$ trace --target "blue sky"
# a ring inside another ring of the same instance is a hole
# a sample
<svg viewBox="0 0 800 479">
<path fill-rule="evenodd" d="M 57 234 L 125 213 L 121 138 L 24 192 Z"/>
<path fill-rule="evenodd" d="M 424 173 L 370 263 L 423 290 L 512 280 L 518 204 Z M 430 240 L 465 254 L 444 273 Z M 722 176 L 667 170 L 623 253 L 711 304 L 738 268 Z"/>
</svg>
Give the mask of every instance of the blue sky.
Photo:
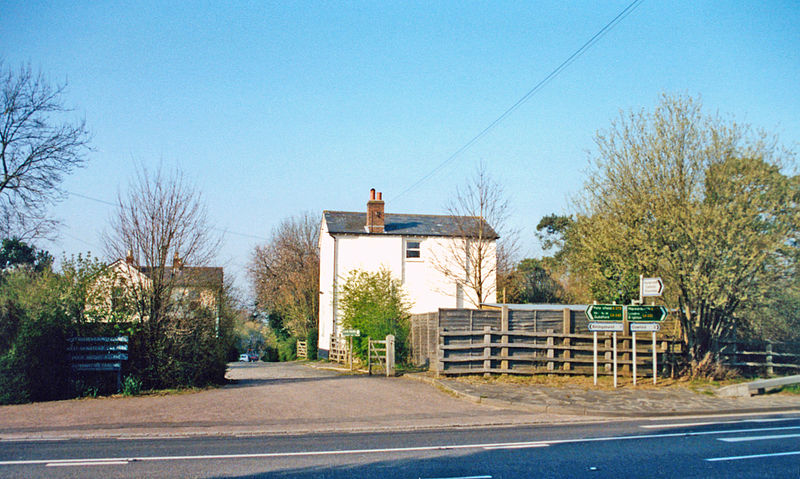
<svg viewBox="0 0 800 479">
<path fill-rule="evenodd" d="M 448 196 L 467 180 L 481 161 L 505 188 L 513 206 L 511 223 L 522 231 L 523 255 L 538 255 L 534 226 L 544 214 L 569 212 L 569 198 L 581 189 L 596 130 L 605 129 L 621 110 L 653 108 L 662 92 L 700 95 L 708 112 L 718 111 L 778 134 L 784 144 L 795 147 L 800 139 L 800 5 L 796 2 L 659 2 L 647 0 L 601 40 L 494 129 L 426 182 L 398 197 L 498 117 L 628 5 L 629 1 L 583 2 L 179 2 L 0 2 L 0 57 L 12 68 L 28 62 L 55 83 L 69 82 L 65 102 L 86 120 L 94 136 L 88 165 L 67 178 L 63 187 L 74 194 L 52 210 L 64 223 L 59 241 L 41 244 L 57 256 L 89 251 L 102 254 L 101 235 L 114 208 L 77 195 L 113 202 L 135 172 L 136 164 L 178 166 L 201 188 L 213 223 L 228 232 L 217 262 L 246 289 L 243 271 L 253 247 L 283 218 L 306 211 L 364 210 L 370 187 L 384 192 L 387 213 L 443 213 Z"/>
</svg>

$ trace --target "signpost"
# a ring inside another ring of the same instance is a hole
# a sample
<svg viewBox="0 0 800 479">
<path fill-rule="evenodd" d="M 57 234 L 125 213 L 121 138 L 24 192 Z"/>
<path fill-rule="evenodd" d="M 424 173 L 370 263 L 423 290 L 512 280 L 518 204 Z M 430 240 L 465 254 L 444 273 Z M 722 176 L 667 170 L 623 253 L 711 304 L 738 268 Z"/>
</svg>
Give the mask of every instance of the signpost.
<svg viewBox="0 0 800 479">
<path fill-rule="evenodd" d="M 664 286 L 663 282 L 660 277 L 652 278 L 646 278 L 640 277 L 641 297 L 652 297 L 661 296 L 663 292 Z"/>
<path fill-rule="evenodd" d="M 589 322 L 589 328 L 593 333 L 593 368 L 594 384 L 597 385 L 597 331 L 613 332 L 613 367 L 614 387 L 617 388 L 617 332 L 623 331 L 623 324 L 624 306 L 613 304 L 593 304 L 588 307 L 585 313 Z"/>
<path fill-rule="evenodd" d="M 667 309 L 663 306 L 633 305 L 627 306 L 628 320 L 632 322 L 659 322 L 664 320 L 667 315 Z"/>
<path fill-rule="evenodd" d="M 348 337 L 349 344 L 348 353 L 349 362 L 350 370 L 353 371 L 353 337 L 360 337 L 360 330 L 356 329 L 343 329 L 341 334 L 345 337 Z"/>
</svg>

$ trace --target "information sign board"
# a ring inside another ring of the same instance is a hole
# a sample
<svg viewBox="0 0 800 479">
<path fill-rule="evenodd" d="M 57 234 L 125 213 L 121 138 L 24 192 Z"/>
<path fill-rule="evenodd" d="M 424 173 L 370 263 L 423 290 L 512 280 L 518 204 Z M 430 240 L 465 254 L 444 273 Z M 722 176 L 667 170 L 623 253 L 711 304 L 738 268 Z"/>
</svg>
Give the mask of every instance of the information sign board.
<svg viewBox="0 0 800 479">
<path fill-rule="evenodd" d="M 664 320 L 667 315 L 667 309 L 663 306 L 635 305 L 627 306 L 628 320 L 631 322 L 659 322 Z"/>
<path fill-rule="evenodd" d="M 360 330 L 356 329 L 343 329 L 342 331 L 342 335 L 346 337 L 360 337 Z"/>
<path fill-rule="evenodd" d="M 595 332 L 623 332 L 623 322 L 608 322 L 589 322 L 588 325 L 590 331 Z"/>
<path fill-rule="evenodd" d="M 588 307 L 585 312 L 587 318 L 590 322 L 597 321 L 608 321 L 619 322 L 623 321 L 623 305 L 597 304 L 593 304 Z"/>
<path fill-rule="evenodd" d="M 643 297 L 661 296 L 663 292 L 664 284 L 660 277 L 654 278 L 642 278 L 641 291 Z"/>
<path fill-rule="evenodd" d="M 660 330 L 660 324 L 653 322 L 642 322 L 638 323 L 630 323 L 630 330 L 633 332 L 655 332 Z"/>
</svg>

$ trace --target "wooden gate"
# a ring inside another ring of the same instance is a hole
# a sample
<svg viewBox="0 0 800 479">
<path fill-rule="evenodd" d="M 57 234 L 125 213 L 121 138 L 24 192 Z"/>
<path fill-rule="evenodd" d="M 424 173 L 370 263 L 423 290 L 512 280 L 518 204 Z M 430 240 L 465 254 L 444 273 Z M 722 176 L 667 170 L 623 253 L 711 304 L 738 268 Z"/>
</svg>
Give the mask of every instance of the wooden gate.
<svg viewBox="0 0 800 479">
<path fill-rule="evenodd" d="M 382 368 L 386 373 L 386 377 L 395 375 L 395 337 L 392 335 L 388 335 L 385 340 L 373 340 L 368 337 L 368 374 L 372 374 L 373 365 Z"/>
</svg>

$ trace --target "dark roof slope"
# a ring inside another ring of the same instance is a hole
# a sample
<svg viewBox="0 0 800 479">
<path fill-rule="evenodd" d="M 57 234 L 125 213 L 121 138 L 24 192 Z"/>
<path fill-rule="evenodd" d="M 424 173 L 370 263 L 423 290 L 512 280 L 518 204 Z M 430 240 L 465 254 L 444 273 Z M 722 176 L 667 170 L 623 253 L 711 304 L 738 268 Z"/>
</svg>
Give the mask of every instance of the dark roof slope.
<svg viewBox="0 0 800 479">
<path fill-rule="evenodd" d="M 179 268 L 165 267 L 164 272 L 166 281 L 171 281 L 175 286 L 186 287 L 221 288 L 223 284 L 223 267 L 184 267 Z M 141 272 L 148 276 L 152 274 L 153 268 L 147 267 L 138 267 Z"/>
<path fill-rule="evenodd" d="M 384 233 L 372 233 L 376 234 L 415 236 L 463 236 L 468 227 L 472 226 L 477 230 L 478 221 L 482 221 L 485 234 L 487 238 L 494 239 L 498 238 L 497 234 L 488 223 L 475 217 L 458 217 L 443 215 L 395 214 L 385 214 L 385 222 Z M 366 220 L 366 213 L 331 211 L 324 211 L 323 215 L 330 234 L 368 234 L 365 228 Z"/>
</svg>

